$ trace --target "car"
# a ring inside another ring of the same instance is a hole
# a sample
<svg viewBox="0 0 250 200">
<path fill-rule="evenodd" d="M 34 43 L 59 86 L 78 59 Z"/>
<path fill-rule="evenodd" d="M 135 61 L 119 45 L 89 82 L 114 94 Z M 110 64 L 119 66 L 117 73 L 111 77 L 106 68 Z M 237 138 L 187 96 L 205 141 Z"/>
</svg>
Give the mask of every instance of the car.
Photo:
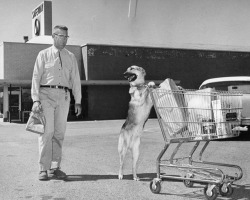
<svg viewBox="0 0 250 200">
<path fill-rule="evenodd" d="M 242 118 L 241 125 L 243 126 L 247 126 L 249 130 L 250 122 L 250 76 L 231 76 L 229 77 L 221 77 L 208 79 L 203 82 L 200 86 L 199 89 L 212 88 L 216 90 L 231 91 L 239 91 L 243 93 L 242 100 Z"/>
</svg>

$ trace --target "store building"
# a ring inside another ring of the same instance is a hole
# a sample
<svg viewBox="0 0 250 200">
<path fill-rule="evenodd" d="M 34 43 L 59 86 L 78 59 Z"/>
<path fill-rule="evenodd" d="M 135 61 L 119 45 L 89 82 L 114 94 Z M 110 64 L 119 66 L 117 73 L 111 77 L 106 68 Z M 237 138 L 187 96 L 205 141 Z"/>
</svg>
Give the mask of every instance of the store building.
<svg viewBox="0 0 250 200">
<path fill-rule="evenodd" d="M 52 1 L 44 1 L 32 11 L 32 38 L 29 40 L 24 36 L 25 43 L 7 42 L 0 43 L 0 120 L 7 122 L 26 122 L 28 118 L 33 104 L 30 92 L 32 75 L 34 65 L 38 52 L 52 45 Z M 82 92 L 83 96 L 82 100 L 83 112 L 79 118 L 76 118 L 74 112 L 74 100 L 72 95 L 70 112 L 68 118 L 70 120 L 88 120 L 125 118 L 126 116 L 129 97 L 128 92 L 128 82 L 123 78 L 122 74 L 131 63 L 118 63 L 114 61 L 118 59 L 112 54 L 106 55 L 105 52 L 110 51 L 110 47 L 114 51 L 119 50 L 121 46 L 97 45 L 91 44 L 80 46 L 82 45 L 70 44 L 65 47 L 74 54 L 77 60 L 82 84 Z M 126 54 L 124 56 L 128 57 L 131 47 L 127 47 Z M 120 65 L 115 67 L 115 63 Z"/>
<path fill-rule="evenodd" d="M 205 79 L 222 76 L 237 76 L 250 74 L 250 53 L 245 51 L 238 51 L 189 48 L 170 48 L 143 46 L 133 46 L 102 44 L 75 44 L 69 42 L 66 48 L 75 54 L 78 64 L 82 86 L 82 103 L 83 111 L 81 117 L 76 118 L 74 112 L 74 99 L 71 100 L 71 105 L 68 120 L 94 120 L 123 119 L 127 117 L 128 104 L 130 97 L 128 93 L 129 87 L 128 83 L 123 77 L 123 73 L 130 65 L 137 65 L 142 67 L 147 71 L 146 81 L 153 81 L 158 84 L 167 78 L 172 78 L 179 84 L 185 88 L 198 89 L 199 86 Z M 33 103 L 30 95 L 31 81 L 35 60 L 39 51 L 48 47 L 52 44 L 52 1 L 45 1 L 32 10 L 32 37 L 29 41 L 25 36 L 25 43 L 7 42 L 0 43 L 0 121 L 11 121 L 26 122 Z M 153 111 L 151 117 L 155 116 Z"/>
<path fill-rule="evenodd" d="M 3 121 L 9 121 L 11 120 L 24 121 L 24 119 L 31 109 L 32 104 L 31 94 L 30 96 L 31 81 L 33 70 L 35 60 L 37 55 L 41 50 L 51 46 L 44 44 L 18 43 L 7 42 L 3 42 L 0 47 L 1 62 L 0 67 L 0 111 L 3 115 Z M 67 46 L 68 49 L 75 54 L 78 62 L 79 68 L 82 69 L 82 55 L 80 46 Z M 80 70 L 81 76 L 82 79 L 82 71 Z"/>
<path fill-rule="evenodd" d="M 32 11 L 32 38 L 29 42 L 24 36 L 25 43 L 3 42 L 0 46 L 0 121 L 19 121 L 23 122 L 27 120 L 30 111 L 33 104 L 30 93 L 31 85 L 31 80 L 33 71 L 34 63 L 38 54 L 41 50 L 51 46 L 52 40 L 51 36 L 52 34 L 52 2 L 48 1 L 44 1 Z M 82 55 L 80 46 L 69 45 L 67 48 L 76 55 L 77 60 L 82 79 L 82 73 L 81 69 L 83 69 L 82 63 Z"/>
</svg>

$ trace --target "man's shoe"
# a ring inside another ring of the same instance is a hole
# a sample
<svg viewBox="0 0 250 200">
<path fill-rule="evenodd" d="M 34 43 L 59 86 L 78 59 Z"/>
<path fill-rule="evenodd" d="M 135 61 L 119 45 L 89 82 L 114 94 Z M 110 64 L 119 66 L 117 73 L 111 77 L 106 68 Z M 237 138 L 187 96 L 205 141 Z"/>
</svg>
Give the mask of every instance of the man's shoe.
<svg viewBox="0 0 250 200">
<path fill-rule="evenodd" d="M 48 180 L 48 178 L 47 171 L 40 171 L 39 176 L 39 180 L 42 181 Z"/>
<path fill-rule="evenodd" d="M 51 178 L 64 179 L 67 177 L 66 173 L 65 173 L 58 168 L 54 169 L 50 169 L 48 172 L 48 176 Z"/>
</svg>

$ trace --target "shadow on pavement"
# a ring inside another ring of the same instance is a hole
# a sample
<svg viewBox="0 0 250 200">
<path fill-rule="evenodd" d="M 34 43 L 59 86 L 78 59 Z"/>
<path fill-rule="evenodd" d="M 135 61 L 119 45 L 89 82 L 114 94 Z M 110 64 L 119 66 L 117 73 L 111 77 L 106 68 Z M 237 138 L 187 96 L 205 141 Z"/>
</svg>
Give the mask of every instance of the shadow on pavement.
<svg viewBox="0 0 250 200">
<path fill-rule="evenodd" d="M 239 136 L 238 137 L 234 137 L 225 139 L 217 140 L 218 141 L 250 141 L 250 130 L 249 130 L 245 132 L 241 132 Z"/>
<path fill-rule="evenodd" d="M 229 197 L 224 197 L 219 194 L 218 195 L 217 200 L 235 200 L 239 199 L 244 200 L 249 200 L 250 198 L 250 184 L 242 185 L 236 185 L 234 184 L 232 185 L 233 189 L 233 194 Z M 190 199 L 204 199 L 204 186 L 200 185 L 192 188 L 197 188 L 198 190 L 193 191 L 183 190 L 182 194 L 175 192 L 160 193 L 161 195 L 165 195 L 172 196 L 170 195 L 182 197 Z"/>
<path fill-rule="evenodd" d="M 94 181 L 106 179 L 118 179 L 118 175 L 96 175 L 85 174 L 81 175 L 67 175 L 67 178 L 63 180 L 66 182 L 75 181 Z M 150 181 L 157 176 L 156 175 L 155 173 L 143 173 L 141 174 L 137 174 L 140 179 L 140 181 Z M 133 178 L 132 174 L 128 174 L 130 175 L 124 175 L 123 178 L 125 180 L 133 180 Z"/>
<path fill-rule="evenodd" d="M 244 132 L 240 133 L 239 137 L 234 138 L 234 140 L 239 141 L 250 141 L 250 130 L 246 131 L 248 132 Z"/>
<path fill-rule="evenodd" d="M 159 195 L 178 196 L 191 199 L 204 199 L 203 188 L 205 187 L 201 184 L 197 184 L 193 186 L 195 187 L 185 189 L 180 192 L 176 191 L 171 191 L 164 193 L 160 193 L 156 195 Z M 232 200 L 241 199 L 248 200 L 250 196 L 250 184 L 240 185 L 233 184 L 232 186 L 234 191 L 231 197 L 224 197 L 219 194 L 218 195 L 217 199 L 220 200 Z M 118 181 L 118 175 L 95 175 L 88 174 L 84 175 L 68 175 L 66 179 L 64 180 L 65 182 L 78 181 L 94 181 L 106 179 L 117 179 Z M 142 173 L 137 176 L 140 177 L 140 181 L 142 181 L 149 182 L 155 178 L 156 178 L 156 173 Z M 132 174 L 128 174 L 130 175 L 124 175 L 123 179 L 125 180 L 129 180 L 133 181 L 133 177 Z M 183 181 L 169 180 L 167 181 L 170 182 L 179 182 L 181 183 Z"/>
<path fill-rule="evenodd" d="M 237 196 L 237 199 L 242 199 L 249 200 L 250 198 L 250 184 L 247 184 L 243 185 L 233 185 L 234 192 L 232 196 L 233 197 L 228 199 L 232 200 L 236 199 Z"/>
</svg>

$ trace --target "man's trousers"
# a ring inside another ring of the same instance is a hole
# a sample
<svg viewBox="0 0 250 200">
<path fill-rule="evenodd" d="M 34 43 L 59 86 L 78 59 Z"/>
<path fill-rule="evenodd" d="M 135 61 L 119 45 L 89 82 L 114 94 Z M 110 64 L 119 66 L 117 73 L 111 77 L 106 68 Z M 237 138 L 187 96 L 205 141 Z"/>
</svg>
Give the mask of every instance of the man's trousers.
<svg viewBox="0 0 250 200">
<path fill-rule="evenodd" d="M 61 160 L 62 156 L 62 146 L 65 134 L 70 101 L 70 94 L 68 90 L 61 89 L 47 88 L 40 88 L 39 96 L 46 121 L 45 129 L 45 133 L 40 135 L 38 139 L 39 147 L 39 167 L 40 171 L 45 171 L 54 168 L 60 167 Z"/>
</svg>

